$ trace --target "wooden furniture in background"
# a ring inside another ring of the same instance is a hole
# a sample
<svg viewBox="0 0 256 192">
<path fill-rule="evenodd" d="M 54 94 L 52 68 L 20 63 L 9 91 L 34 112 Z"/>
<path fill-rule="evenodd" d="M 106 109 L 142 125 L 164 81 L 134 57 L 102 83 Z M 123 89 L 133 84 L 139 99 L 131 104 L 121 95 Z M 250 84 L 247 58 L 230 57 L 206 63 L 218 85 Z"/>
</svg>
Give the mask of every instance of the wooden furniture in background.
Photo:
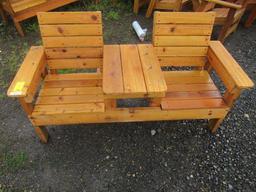
<svg viewBox="0 0 256 192">
<path fill-rule="evenodd" d="M 224 42 L 225 38 L 233 32 L 235 31 L 238 26 L 239 22 L 245 11 L 246 5 L 248 0 L 239 0 L 234 3 L 226 1 L 218 0 L 192 0 L 193 4 L 193 7 L 194 11 L 199 12 L 203 12 L 212 11 L 216 13 L 215 23 L 213 24 L 222 26 L 220 33 L 219 31 L 218 39 L 219 41 Z M 216 7 L 217 4 L 220 7 Z"/>
<path fill-rule="evenodd" d="M 8 13 L 11 17 L 19 34 L 24 37 L 24 33 L 20 24 L 20 22 L 29 18 L 36 16 L 37 12 L 44 11 L 49 11 L 65 5 L 68 4 L 72 3 L 79 0 L 3 0 L 1 5 L 4 11 Z M 4 14 L 1 14 L 4 21 L 5 19 L 6 21 Z"/>
<path fill-rule="evenodd" d="M 251 0 L 248 2 L 249 6 L 251 6 L 250 14 L 245 24 L 245 27 L 251 27 L 253 23 L 256 19 L 256 0 Z"/>
<path fill-rule="evenodd" d="M 151 1 L 149 0 L 134 0 L 133 11 L 135 14 L 138 14 L 140 8 L 144 5 L 149 3 Z"/>
<path fill-rule="evenodd" d="M 37 134 L 42 142 L 46 143 L 48 139 L 48 130 L 43 126 L 68 124 L 89 123 L 124 122 L 164 120 L 199 119 L 209 119 L 211 130 L 214 133 L 227 114 L 235 100 L 239 97 L 242 90 L 252 87 L 253 83 L 220 42 L 210 40 L 214 19 L 214 13 L 200 13 L 156 12 L 154 18 L 153 45 L 107 45 L 103 47 L 102 26 L 101 12 L 52 12 L 38 14 L 43 46 L 33 47 L 29 51 L 8 90 L 8 97 L 17 97 L 34 127 Z M 126 98 L 141 98 L 149 100 L 149 105 L 142 107 L 123 107 L 117 106 L 117 100 Z M 215 70 L 227 88 L 223 97 L 209 75 L 211 70 Z M 92 69 L 95 71 L 63 74 L 58 73 L 59 69 Z M 190 66 L 194 70 L 182 70 L 180 68 Z M 160 70 L 160 66 L 168 68 L 164 71 Z M 180 70 L 171 70 L 170 65 Z"/>
<path fill-rule="evenodd" d="M 200 118 L 210 119 L 210 128 L 213 133 L 223 120 L 235 101 L 239 96 L 242 90 L 252 87 L 253 83 L 239 65 L 233 58 L 219 41 L 210 41 L 214 19 L 215 12 L 202 13 L 176 12 L 155 12 L 153 30 L 153 44 L 161 66 L 166 67 L 175 67 L 180 70 L 164 71 L 164 75 L 167 83 L 168 90 L 165 98 L 161 101 L 162 110 L 171 111 L 179 111 L 186 110 L 183 116 L 189 119 L 195 118 L 191 115 L 189 118 L 188 111 L 190 110 Z M 210 73 L 214 69 L 226 87 L 226 91 L 223 97 L 211 78 Z M 192 70 L 181 70 L 183 67 L 192 67 Z"/>
<path fill-rule="evenodd" d="M 149 18 L 152 14 L 153 10 L 165 10 L 176 11 L 180 11 L 182 9 L 182 5 L 187 3 L 189 1 L 187 0 L 150 0 L 150 2 L 147 10 L 146 17 Z"/>
</svg>

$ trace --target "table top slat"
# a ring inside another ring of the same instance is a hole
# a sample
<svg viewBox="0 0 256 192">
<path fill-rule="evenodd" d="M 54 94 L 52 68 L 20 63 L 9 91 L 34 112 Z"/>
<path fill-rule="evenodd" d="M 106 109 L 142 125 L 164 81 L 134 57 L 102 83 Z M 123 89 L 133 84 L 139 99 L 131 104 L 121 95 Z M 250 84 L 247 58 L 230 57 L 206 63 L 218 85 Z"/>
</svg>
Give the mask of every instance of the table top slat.
<svg viewBox="0 0 256 192">
<path fill-rule="evenodd" d="M 107 94 L 122 94 L 124 91 L 121 62 L 120 47 L 119 45 L 105 45 L 104 48 L 104 53 L 103 64 L 104 62 L 103 71 L 103 92 Z"/>
<path fill-rule="evenodd" d="M 167 86 L 164 77 L 163 73 L 161 70 L 161 68 L 158 60 L 155 54 L 154 53 L 153 46 L 149 44 L 142 44 L 138 45 L 138 48 L 140 56 L 142 68 L 143 69 L 146 86 L 148 93 L 154 93 L 158 92 L 158 93 L 167 91 Z"/>
<path fill-rule="evenodd" d="M 124 91 L 126 93 L 147 93 L 146 87 L 144 79 L 144 75 L 143 72 L 139 55 L 138 49 L 136 45 L 120 45 L 121 52 L 122 68 L 123 73 Z"/>
</svg>

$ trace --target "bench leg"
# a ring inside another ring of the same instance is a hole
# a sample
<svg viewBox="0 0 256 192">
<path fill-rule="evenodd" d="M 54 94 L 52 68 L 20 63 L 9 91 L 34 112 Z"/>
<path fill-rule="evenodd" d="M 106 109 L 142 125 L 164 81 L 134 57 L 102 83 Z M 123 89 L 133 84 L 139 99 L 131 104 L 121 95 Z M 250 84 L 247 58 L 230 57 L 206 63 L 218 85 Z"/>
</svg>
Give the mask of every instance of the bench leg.
<svg viewBox="0 0 256 192">
<path fill-rule="evenodd" d="M 4 24 L 7 23 L 7 18 L 3 9 L 1 6 L 2 6 L 0 2 L 0 13 L 2 20 Z"/>
<path fill-rule="evenodd" d="M 135 14 L 138 14 L 139 8 L 139 1 L 141 0 L 134 0 L 134 4 L 133 11 Z"/>
<path fill-rule="evenodd" d="M 16 29 L 21 37 L 24 37 L 25 36 L 22 28 L 19 22 L 14 18 L 13 19 L 14 24 L 16 28 Z"/>
<path fill-rule="evenodd" d="M 48 141 L 49 134 L 48 133 L 47 129 L 44 127 L 39 126 L 35 126 L 35 131 L 38 136 L 39 137 L 41 142 L 46 144 Z"/>
<path fill-rule="evenodd" d="M 152 107 L 160 107 L 162 98 L 150 98 L 149 101 L 149 106 Z"/>
<path fill-rule="evenodd" d="M 246 26 L 247 28 L 251 26 L 252 26 L 252 24 L 256 18 L 256 5 L 255 5 L 248 18 L 245 24 L 245 28 Z"/>
<path fill-rule="evenodd" d="M 146 14 L 146 18 L 149 18 L 151 16 L 155 6 L 156 0 L 150 0 L 150 1 Z"/>
<path fill-rule="evenodd" d="M 117 104 L 115 99 L 107 99 L 103 102 L 105 103 L 105 108 L 106 110 L 110 110 L 116 108 Z"/>
<path fill-rule="evenodd" d="M 213 119 L 209 120 L 209 127 L 212 134 L 215 134 L 218 128 L 223 121 L 225 119 L 222 118 L 220 119 Z"/>
</svg>

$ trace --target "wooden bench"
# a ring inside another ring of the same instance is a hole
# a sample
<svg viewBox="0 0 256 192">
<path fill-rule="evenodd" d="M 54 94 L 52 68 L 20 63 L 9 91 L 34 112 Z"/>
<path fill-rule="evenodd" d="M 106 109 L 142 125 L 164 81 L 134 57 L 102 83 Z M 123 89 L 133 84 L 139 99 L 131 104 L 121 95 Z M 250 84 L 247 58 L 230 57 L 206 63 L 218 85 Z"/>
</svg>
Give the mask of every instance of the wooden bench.
<svg viewBox="0 0 256 192">
<path fill-rule="evenodd" d="M 20 22 L 29 18 L 36 16 L 37 12 L 48 11 L 52 10 L 77 1 L 78 0 L 3 0 L 3 2 L 0 1 L 0 13 L 5 23 L 7 20 L 3 11 L 3 10 L 10 15 L 12 19 L 19 34 L 23 37 L 24 33 L 20 24 Z"/>
<path fill-rule="evenodd" d="M 8 90 L 8 96 L 17 97 L 28 116 L 42 142 L 47 142 L 48 136 L 47 129 L 43 126 L 68 124 L 89 123 L 123 122 L 144 121 L 194 119 L 210 119 L 211 131 L 215 132 L 217 128 L 229 111 L 232 105 L 243 90 L 252 87 L 253 83 L 219 41 L 210 41 L 214 17 L 214 13 L 167 13 L 156 12 L 154 18 L 153 44 L 127 45 L 103 45 L 101 12 L 75 12 L 53 13 L 39 13 L 38 18 L 42 36 L 43 46 L 32 47 L 28 53 Z M 117 105 L 117 100 L 127 98 L 142 98 L 149 101 L 149 106 L 127 107 Z M 210 75 L 211 70 L 216 71 L 227 88 L 226 93 L 222 96 Z M 59 69 L 77 69 L 77 73 L 59 74 Z M 188 66 L 191 70 L 180 70 L 183 68 Z M 169 69 L 162 71 L 160 67 Z M 174 70 L 177 66 L 179 70 Z"/>
</svg>

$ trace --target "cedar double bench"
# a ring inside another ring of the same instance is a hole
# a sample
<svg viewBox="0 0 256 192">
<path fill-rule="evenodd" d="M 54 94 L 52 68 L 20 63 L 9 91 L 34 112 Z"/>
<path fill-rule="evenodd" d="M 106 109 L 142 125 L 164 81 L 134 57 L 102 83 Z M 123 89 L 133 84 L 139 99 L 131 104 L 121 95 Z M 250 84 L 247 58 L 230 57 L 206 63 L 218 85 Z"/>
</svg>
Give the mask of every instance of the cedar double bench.
<svg viewBox="0 0 256 192">
<path fill-rule="evenodd" d="M 55 12 L 47 13 L 43 12 L 38 14 L 43 46 L 33 46 L 29 51 L 8 90 L 8 96 L 18 98 L 23 108 L 34 127 L 41 141 L 46 143 L 48 139 L 47 125 L 119 122 L 195 119 L 209 119 L 210 130 L 214 133 L 227 114 L 235 101 L 244 89 L 253 87 L 253 83 L 239 65 L 219 41 L 210 41 L 215 16 L 214 13 L 164 12 L 155 12 L 154 16 L 153 39 L 153 44 L 103 45 L 101 12 Z M 118 99 L 142 98 L 148 102 L 148 106 L 124 107 L 117 105 Z M 213 81 L 210 75 L 212 71 L 215 71 L 226 87 L 226 92 L 222 95 Z M 63 69 L 70 69 L 65 71 L 70 73 L 63 73 Z"/>
</svg>

